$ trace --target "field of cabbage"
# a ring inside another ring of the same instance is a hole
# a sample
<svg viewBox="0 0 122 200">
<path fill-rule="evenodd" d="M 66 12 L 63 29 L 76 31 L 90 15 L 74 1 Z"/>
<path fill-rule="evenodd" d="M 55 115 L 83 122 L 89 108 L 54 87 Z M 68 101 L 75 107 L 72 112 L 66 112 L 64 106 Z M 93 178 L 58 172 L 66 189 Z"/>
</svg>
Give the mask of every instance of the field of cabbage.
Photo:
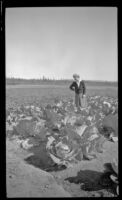
<svg viewBox="0 0 122 200">
<path fill-rule="evenodd" d="M 68 86 L 54 85 L 37 86 L 31 85 L 8 85 L 6 88 L 6 106 L 14 106 L 24 104 L 32 104 L 30 103 L 43 104 L 50 103 L 55 99 L 53 98 L 66 99 L 74 99 L 74 94 L 73 92 L 69 90 Z M 102 96 L 106 96 L 117 97 L 118 93 L 117 93 L 118 88 L 116 87 L 112 87 L 98 86 L 100 87 L 94 86 L 88 86 L 87 89 L 87 95 L 92 96 L 98 95 Z"/>
<path fill-rule="evenodd" d="M 87 166 L 96 159 L 99 159 L 99 155 L 105 154 L 103 146 L 106 141 L 109 144 L 118 142 L 118 106 L 117 87 L 105 87 L 101 86 L 87 87 L 87 98 L 88 104 L 87 108 L 83 109 L 79 112 L 75 112 L 74 105 L 74 93 L 69 90 L 68 87 L 62 86 L 21 86 L 7 86 L 6 91 L 6 137 L 11 140 L 15 140 L 18 145 L 23 149 L 34 154 L 33 156 L 28 157 L 25 161 L 29 164 L 51 173 L 57 177 L 60 173 L 61 184 L 66 188 L 63 181 L 67 178 L 67 173 L 71 172 L 70 175 L 72 175 L 72 167 L 75 171 L 80 162 L 88 162 Z M 111 163 L 114 169 L 105 175 L 105 174 L 100 175 L 99 179 L 99 183 L 86 181 L 87 178 L 80 180 L 80 189 L 76 188 L 78 183 L 72 183 L 69 178 L 70 187 L 69 191 L 74 196 L 94 196 L 95 192 L 95 187 L 100 188 L 99 196 L 110 196 L 118 194 L 118 184 L 117 180 L 118 174 L 116 160 L 115 163 Z M 110 176 L 114 177 L 115 182 L 111 180 Z M 86 190 L 86 194 L 82 192 Z M 69 172 L 66 172 L 68 168 Z M 88 184 L 92 185 L 87 186 Z"/>
</svg>

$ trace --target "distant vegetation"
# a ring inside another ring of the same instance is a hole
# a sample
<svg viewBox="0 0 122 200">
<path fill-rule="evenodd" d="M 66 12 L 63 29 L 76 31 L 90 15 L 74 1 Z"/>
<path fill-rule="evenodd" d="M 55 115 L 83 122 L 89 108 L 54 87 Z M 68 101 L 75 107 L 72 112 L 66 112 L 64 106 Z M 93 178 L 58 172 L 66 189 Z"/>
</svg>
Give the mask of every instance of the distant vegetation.
<svg viewBox="0 0 122 200">
<path fill-rule="evenodd" d="M 51 85 L 49 84 L 56 85 L 67 85 L 71 83 L 72 81 L 72 79 L 60 79 L 60 80 L 45 78 L 44 76 L 43 78 L 37 79 L 30 79 L 14 78 L 6 78 L 6 85 L 17 85 L 19 84 L 24 85 L 28 84 L 26 85 L 49 85 L 47 84 Z M 93 86 L 97 85 L 98 86 L 117 86 L 118 84 L 118 82 L 101 81 L 95 81 L 85 80 L 85 83 L 88 85 Z"/>
</svg>

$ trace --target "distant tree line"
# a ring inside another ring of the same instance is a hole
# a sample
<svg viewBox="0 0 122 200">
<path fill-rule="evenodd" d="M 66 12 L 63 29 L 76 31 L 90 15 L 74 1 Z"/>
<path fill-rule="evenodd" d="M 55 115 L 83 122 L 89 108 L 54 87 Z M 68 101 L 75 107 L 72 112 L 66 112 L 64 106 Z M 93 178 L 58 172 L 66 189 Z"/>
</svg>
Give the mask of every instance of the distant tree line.
<svg viewBox="0 0 122 200">
<path fill-rule="evenodd" d="M 44 76 L 42 78 L 38 79 L 30 79 L 16 78 L 12 77 L 10 78 L 6 78 L 6 84 L 9 85 L 25 84 L 38 84 L 36 85 L 41 84 L 58 84 L 56 83 L 62 84 L 66 84 L 70 82 L 71 82 L 71 80 L 63 79 L 58 80 L 54 78 L 53 79 L 47 78 Z"/>
<path fill-rule="evenodd" d="M 21 84 L 25 85 L 26 84 L 36 85 L 47 84 L 45 85 L 51 84 L 58 85 L 56 84 L 63 85 L 67 85 L 71 83 L 72 81 L 72 79 L 58 79 L 58 80 L 54 78 L 53 79 L 47 78 L 44 76 L 42 78 L 38 79 L 30 79 L 16 78 L 12 77 L 10 78 L 6 78 L 6 85 L 16 85 Z M 101 85 L 105 86 L 103 85 L 112 86 L 117 86 L 118 84 L 118 82 L 103 81 L 93 80 L 95 81 L 91 80 L 85 80 L 85 83 L 88 85 L 93 86 L 97 85 L 97 86 Z"/>
</svg>

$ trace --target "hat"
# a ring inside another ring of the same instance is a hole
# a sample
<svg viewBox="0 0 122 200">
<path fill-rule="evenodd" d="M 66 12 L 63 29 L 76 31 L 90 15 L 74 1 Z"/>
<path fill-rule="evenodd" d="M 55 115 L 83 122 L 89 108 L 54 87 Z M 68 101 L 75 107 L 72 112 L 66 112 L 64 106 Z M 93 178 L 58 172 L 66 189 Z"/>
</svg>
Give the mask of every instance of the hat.
<svg viewBox="0 0 122 200">
<path fill-rule="evenodd" d="M 80 77 L 78 74 L 73 74 L 73 78 Z"/>
</svg>

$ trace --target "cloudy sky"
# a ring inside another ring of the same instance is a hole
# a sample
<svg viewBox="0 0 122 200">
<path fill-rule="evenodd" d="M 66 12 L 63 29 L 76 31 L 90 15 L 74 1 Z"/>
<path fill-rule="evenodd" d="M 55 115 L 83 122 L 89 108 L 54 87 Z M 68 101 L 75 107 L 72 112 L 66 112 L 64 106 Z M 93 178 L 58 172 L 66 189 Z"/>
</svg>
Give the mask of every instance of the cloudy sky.
<svg viewBox="0 0 122 200">
<path fill-rule="evenodd" d="M 71 79 L 73 73 L 79 73 L 84 80 L 98 80 L 117 81 L 118 74 L 117 73 L 118 66 L 117 53 L 118 48 L 117 45 L 117 7 L 52 7 L 40 7 L 34 8 L 6 8 L 6 23 L 5 21 L 6 28 L 6 77 L 35 78 L 41 78 L 43 75 L 50 78 L 66 78 Z"/>
</svg>

